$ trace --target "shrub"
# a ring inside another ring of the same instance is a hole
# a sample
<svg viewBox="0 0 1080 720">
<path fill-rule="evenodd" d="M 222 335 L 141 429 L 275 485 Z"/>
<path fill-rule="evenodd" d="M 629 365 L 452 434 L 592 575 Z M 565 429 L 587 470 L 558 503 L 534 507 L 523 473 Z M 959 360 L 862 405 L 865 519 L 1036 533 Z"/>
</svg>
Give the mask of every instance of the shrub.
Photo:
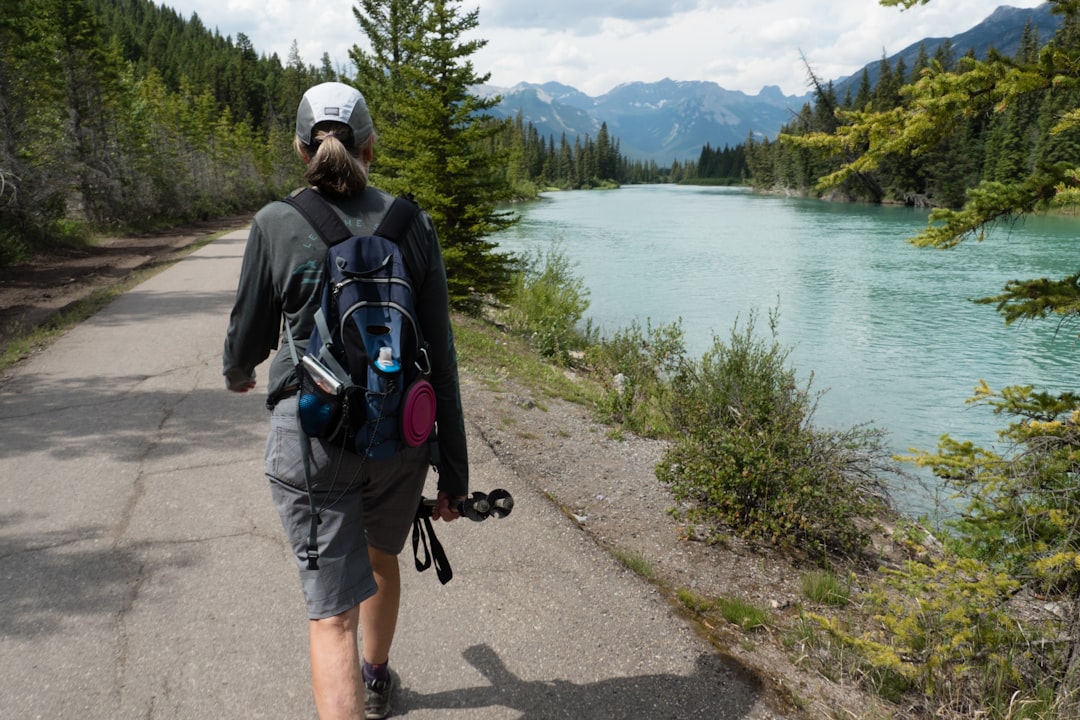
<svg viewBox="0 0 1080 720">
<path fill-rule="evenodd" d="M 1055 717 L 1051 715 L 1028 714 L 1038 706 L 1046 707 L 1046 700 L 1029 679 L 1045 675 L 1038 667 L 1053 663 L 1045 652 L 1053 647 L 1041 641 L 1037 627 L 1018 621 L 1009 610 L 1009 602 L 1019 585 L 1014 579 L 991 570 L 978 561 L 956 558 L 927 563 L 909 561 L 897 571 L 886 571 L 881 582 L 866 598 L 876 620 L 870 629 L 857 636 L 849 634 L 841 624 L 818 617 L 823 627 L 841 642 L 859 651 L 862 674 L 868 684 L 889 699 L 899 700 L 894 690 L 912 688 L 928 699 L 938 718 L 988 717 L 992 718 Z"/>
<path fill-rule="evenodd" d="M 959 514 L 947 522 L 946 545 L 957 567 L 965 568 L 968 579 L 936 582 L 954 609 L 935 623 L 953 622 L 956 627 L 962 619 L 971 625 L 966 644 L 936 642 L 936 663 L 978 668 L 984 677 L 976 688 L 987 705 L 1005 703 L 1020 710 L 1000 717 L 1076 717 L 1080 709 L 1080 677 L 1077 645 L 1080 641 L 1080 488 L 1080 396 L 1070 392 L 1054 395 L 1025 386 L 1007 387 L 997 393 L 981 382 L 969 402 L 989 406 L 996 413 L 1013 418 L 999 433 L 1001 450 L 990 450 L 944 435 L 935 454 L 923 452 L 907 459 L 932 470 L 960 500 Z M 990 593 L 996 583 L 1010 590 L 1023 586 L 1061 604 L 1065 613 L 1048 619 L 1039 631 L 1044 637 L 1057 639 L 1033 649 L 1035 630 L 1022 624 L 1023 615 Z M 922 592 L 928 572 L 909 570 L 909 592 Z M 897 631 L 896 643 L 905 643 L 905 636 Z M 978 619 L 991 617 L 989 625 Z"/>
<path fill-rule="evenodd" d="M 28 259 L 31 255 L 31 251 L 23 237 L 17 232 L 12 229 L 5 228 L 0 231 L 0 267 L 4 267 L 18 263 Z"/>
<path fill-rule="evenodd" d="M 685 345 L 680 321 L 654 326 L 647 320 L 645 330 L 635 320 L 630 326 L 590 346 L 586 355 L 587 361 L 605 387 L 605 395 L 597 410 L 601 421 L 621 426 L 640 435 L 653 437 L 664 435 L 669 429 L 664 405 L 669 392 L 669 380 L 685 363 Z"/>
<path fill-rule="evenodd" d="M 516 275 L 511 292 L 507 321 L 515 331 L 527 337 L 535 348 L 542 356 L 564 364 L 569 362 L 571 351 L 582 349 L 588 342 L 589 331 L 579 329 L 579 324 L 589 304 L 588 292 L 580 278 L 573 274 L 573 265 L 556 242 L 545 252 L 538 251 L 524 258 L 525 269 Z"/>
<path fill-rule="evenodd" d="M 885 502 L 880 473 L 895 471 L 882 442 L 883 432 L 863 425 L 845 431 L 823 431 L 812 426 L 816 397 L 797 381 L 794 370 L 786 365 L 788 353 L 775 339 L 776 314 L 770 314 L 771 343 L 756 336 L 756 316 L 752 314 L 743 328 L 736 324 L 726 345 L 717 339 L 699 363 L 684 363 L 672 382 L 669 409 L 677 438 L 656 469 L 659 479 L 670 487 L 677 501 L 686 503 L 682 513 L 691 521 L 728 526 L 745 536 L 787 547 L 801 547 L 817 554 L 854 552 L 865 546 L 869 535 L 856 521 L 882 508 Z"/>
<path fill-rule="evenodd" d="M 1055 397 L 1026 386 L 1005 388 L 999 394 L 981 382 L 969 403 L 986 404 L 996 412 L 1017 418 L 998 434 L 1006 447 L 1006 455 L 943 436 L 936 454 L 920 453 L 907 459 L 929 468 L 966 503 L 960 516 L 947 524 L 955 531 L 950 544 L 960 555 L 986 561 L 996 568 L 1037 584 L 1041 590 L 1073 595 L 1080 589 L 1080 487 L 1075 480 L 1080 472 L 1080 397 L 1068 392 Z"/>
</svg>

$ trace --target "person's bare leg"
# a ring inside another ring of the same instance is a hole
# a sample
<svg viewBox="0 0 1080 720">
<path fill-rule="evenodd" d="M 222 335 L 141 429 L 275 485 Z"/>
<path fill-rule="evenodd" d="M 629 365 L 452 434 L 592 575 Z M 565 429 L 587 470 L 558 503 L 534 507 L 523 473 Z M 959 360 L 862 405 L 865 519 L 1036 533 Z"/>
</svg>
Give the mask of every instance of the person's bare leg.
<svg viewBox="0 0 1080 720">
<path fill-rule="evenodd" d="M 309 622 L 309 639 L 312 674 L 312 685 L 317 711 L 321 720 L 358 720 L 363 717 L 363 683 L 357 636 L 360 611 L 358 606 L 339 615 Z"/>
<path fill-rule="evenodd" d="M 396 629 L 401 595 L 401 582 L 398 556 L 385 553 L 369 546 L 368 551 L 378 588 L 378 593 L 360 603 L 360 618 L 362 634 L 363 658 L 370 664 L 383 664 L 387 662 Z"/>
</svg>

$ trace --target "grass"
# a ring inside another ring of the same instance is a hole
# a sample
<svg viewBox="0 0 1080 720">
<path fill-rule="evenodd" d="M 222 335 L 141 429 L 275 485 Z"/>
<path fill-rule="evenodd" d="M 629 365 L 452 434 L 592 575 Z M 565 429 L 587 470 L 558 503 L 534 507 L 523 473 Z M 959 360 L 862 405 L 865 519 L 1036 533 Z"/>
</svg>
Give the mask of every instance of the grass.
<svg viewBox="0 0 1080 720">
<path fill-rule="evenodd" d="M 641 554 L 635 551 L 615 549 L 611 551 L 616 560 L 636 574 L 650 581 L 654 581 L 656 577 L 656 573 L 654 568 L 650 562 Z"/>
<path fill-rule="evenodd" d="M 686 588 L 681 588 L 676 591 L 676 597 L 683 606 L 695 613 L 700 614 L 708 612 L 713 606 L 712 601 Z"/>
<path fill-rule="evenodd" d="M 821 605 L 844 606 L 848 604 L 850 600 L 848 588 L 842 584 L 836 574 L 828 571 L 814 571 L 801 577 L 801 586 L 803 594 L 810 600 Z"/>
<path fill-rule="evenodd" d="M 456 348 L 460 366 L 495 390 L 499 389 L 505 380 L 511 379 L 533 389 L 539 395 L 558 398 L 593 407 L 603 395 L 597 384 L 541 359 L 523 338 L 495 331 L 486 321 L 467 316 L 456 315 L 453 319 Z"/>
<path fill-rule="evenodd" d="M 768 624 L 769 612 L 738 598 L 718 598 L 716 602 L 721 616 L 729 622 L 745 630 L 753 630 L 764 627 Z"/>
<path fill-rule="evenodd" d="M 675 597 L 682 605 L 695 614 L 704 618 L 708 621 L 719 617 L 745 631 L 750 631 L 766 627 L 769 623 L 769 612 L 739 598 L 706 598 L 687 588 L 680 588 L 675 593 Z"/>
</svg>

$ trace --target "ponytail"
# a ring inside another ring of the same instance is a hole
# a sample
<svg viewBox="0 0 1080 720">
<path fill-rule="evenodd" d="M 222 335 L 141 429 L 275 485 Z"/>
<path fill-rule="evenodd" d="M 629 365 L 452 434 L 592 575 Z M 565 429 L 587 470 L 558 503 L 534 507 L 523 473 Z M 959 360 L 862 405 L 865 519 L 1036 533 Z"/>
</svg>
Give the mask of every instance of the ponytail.
<svg viewBox="0 0 1080 720">
<path fill-rule="evenodd" d="M 294 145 L 300 155 L 308 159 L 308 166 L 305 177 L 311 185 L 328 194 L 341 195 L 352 195 L 361 192 L 367 187 L 369 175 L 369 161 L 364 159 L 365 152 L 373 141 L 373 135 L 369 135 L 360 147 L 352 148 L 355 142 L 352 130 L 347 124 L 335 122 L 325 122 L 314 126 L 311 145 L 304 145 L 298 137 L 294 141 Z"/>
</svg>

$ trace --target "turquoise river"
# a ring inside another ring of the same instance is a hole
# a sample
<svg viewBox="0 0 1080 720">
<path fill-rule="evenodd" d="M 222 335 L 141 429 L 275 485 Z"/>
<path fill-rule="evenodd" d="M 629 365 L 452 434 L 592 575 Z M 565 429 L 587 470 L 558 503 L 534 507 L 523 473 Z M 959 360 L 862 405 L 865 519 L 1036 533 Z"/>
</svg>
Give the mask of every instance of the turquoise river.
<svg viewBox="0 0 1080 720">
<path fill-rule="evenodd" d="M 700 357 L 716 337 L 726 341 L 734 324 L 756 311 L 759 331 L 767 332 L 767 313 L 778 311 L 778 340 L 792 351 L 788 360 L 804 380 L 813 374 L 813 388 L 824 391 L 815 416 L 818 426 L 848 427 L 867 421 L 888 431 L 889 448 L 901 454 L 913 448 L 933 450 L 942 433 L 992 446 L 1000 422 L 987 408 L 964 403 L 980 378 L 996 389 L 1018 383 L 1058 392 L 1076 388 L 1077 329 L 1048 320 L 1005 325 L 993 306 L 973 303 L 971 299 L 995 294 L 1010 279 L 1065 276 L 1078 271 L 1075 249 L 1080 219 L 1038 216 L 993 228 L 981 242 L 970 240 L 951 250 L 917 248 L 905 241 L 927 225 L 927 212 L 910 208 L 845 204 L 758 194 L 739 189 L 654 186 L 545 194 L 539 201 L 514 206 L 521 222 L 495 237 L 501 249 L 524 253 L 560 249 L 590 292 L 587 315 L 604 334 L 636 322 L 666 323 L 680 319 L 691 357 Z M 927 488 L 893 488 L 898 505 L 914 513 L 931 507 Z"/>
</svg>

